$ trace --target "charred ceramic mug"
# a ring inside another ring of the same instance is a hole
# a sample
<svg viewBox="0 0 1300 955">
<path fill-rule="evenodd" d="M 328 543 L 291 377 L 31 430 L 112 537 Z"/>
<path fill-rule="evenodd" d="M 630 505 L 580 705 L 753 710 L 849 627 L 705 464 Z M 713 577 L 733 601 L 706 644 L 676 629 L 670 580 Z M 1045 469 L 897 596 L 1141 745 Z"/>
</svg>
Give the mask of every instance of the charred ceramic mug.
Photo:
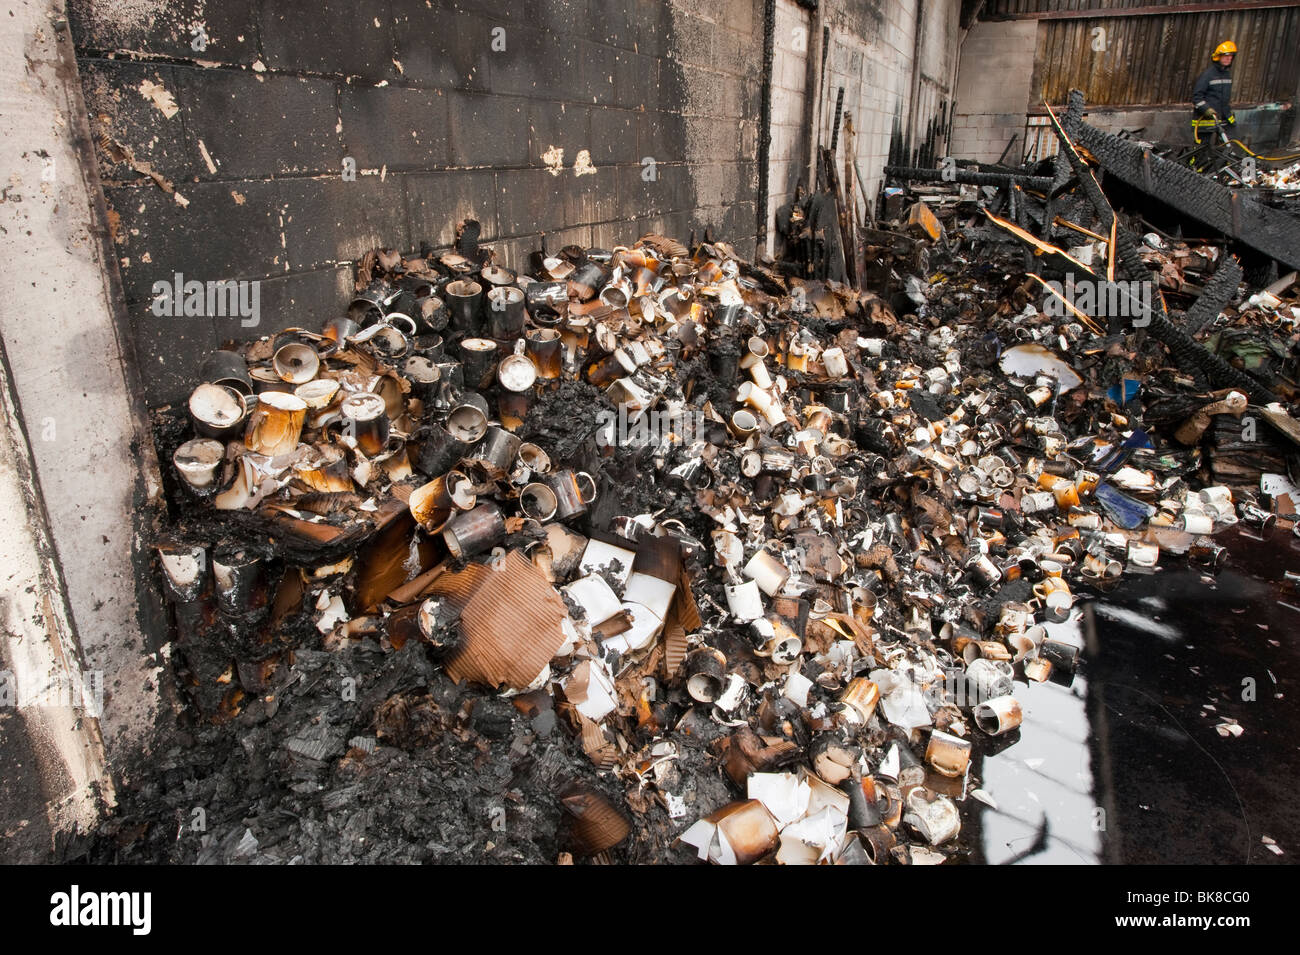
<svg viewBox="0 0 1300 955">
<path fill-rule="evenodd" d="M 558 500 L 554 491 L 544 483 L 534 481 L 526 485 L 520 490 L 519 499 L 520 510 L 523 515 L 539 522 L 544 523 L 554 518 L 558 507 Z"/>
<path fill-rule="evenodd" d="M 187 406 L 196 432 L 203 437 L 225 440 L 236 436 L 243 428 L 247 417 L 248 399 L 235 389 L 221 385 L 207 383 L 199 385 L 192 393 Z"/>
<path fill-rule="evenodd" d="M 493 381 L 497 362 L 497 345 L 491 338 L 464 338 L 459 347 L 466 386 L 472 389 L 485 388 Z"/>
<path fill-rule="evenodd" d="M 218 470 L 224 458 L 225 448 L 220 441 L 208 438 L 198 438 L 186 442 L 177 449 L 173 457 L 173 463 L 188 486 L 197 491 L 206 491 L 214 487 Z"/>
<path fill-rule="evenodd" d="M 480 284 L 471 280 L 461 279 L 450 283 L 443 289 L 443 296 L 446 300 L 451 317 L 451 327 L 460 333 L 473 335 L 479 332 L 481 327 L 480 315 L 483 296 L 483 290 Z"/>
<path fill-rule="evenodd" d="M 297 446 L 305 420 L 307 408 L 307 403 L 295 395 L 281 392 L 267 392 L 262 394 L 255 410 L 249 415 L 244 442 L 249 451 L 274 457 L 292 452 Z"/>
<path fill-rule="evenodd" d="M 200 370 L 200 376 L 204 382 L 231 387 L 246 396 L 253 394 L 254 390 L 248 367 L 243 356 L 235 352 L 222 350 L 215 352 L 206 359 Z"/>
<path fill-rule="evenodd" d="M 369 458 L 382 453 L 387 447 L 390 433 L 390 423 L 383 398 L 374 393 L 363 392 L 348 396 L 342 403 L 340 410 L 342 427 L 345 435 L 353 441 L 358 449 Z"/>
<path fill-rule="evenodd" d="M 483 502 L 473 509 L 457 514 L 443 530 L 442 535 L 451 555 L 458 559 L 463 559 L 489 549 L 504 540 L 506 531 L 502 512 L 494 502 Z"/>
<path fill-rule="evenodd" d="M 273 367 L 282 380 L 294 385 L 301 385 L 313 379 L 319 371 L 320 365 L 319 355 L 314 347 L 301 342 L 292 342 L 282 345 L 275 353 L 273 359 Z"/>
<path fill-rule="evenodd" d="M 596 488 L 594 480 L 586 473 L 567 469 L 545 476 L 544 481 L 556 495 L 557 501 L 556 519 L 563 521 L 586 513 L 588 505 L 596 498 Z"/>
<path fill-rule="evenodd" d="M 545 380 L 558 379 L 562 373 L 563 359 L 563 344 L 560 333 L 553 328 L 532 329 L 525 334 L 525 353 L 536 367 L 538 377 Z"/>
<path fill-rule="evenodd" d="M 489 334 L 493 338 L 499 340 L 508 340 L 516 338 L 523 332 L 526 315 L 525 310 L 525 294 L 523 290 L 511 285 L 502 285 L 491 288 L 487 294 L 487 310 Z"/>
</svg>

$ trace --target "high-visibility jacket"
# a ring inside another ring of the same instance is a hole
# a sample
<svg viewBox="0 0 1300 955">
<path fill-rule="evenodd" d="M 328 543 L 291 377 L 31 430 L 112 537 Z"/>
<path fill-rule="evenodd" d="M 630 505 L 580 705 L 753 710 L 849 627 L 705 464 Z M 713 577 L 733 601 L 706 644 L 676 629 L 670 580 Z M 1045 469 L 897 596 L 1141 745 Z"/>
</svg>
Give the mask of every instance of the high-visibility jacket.
<svg viewBox="0 0 1300 955">
<path fill-rule="evenodd" d="M 1197 116 L 1202 115 L 1209 109 L 1213 109 L 1221 119 L 1226 120 L 1231 114 L 1231 69 L 1213 61 L 1200 75 L 1195 82 L 1192 97 L 1193 105 Z"/>
</svg>

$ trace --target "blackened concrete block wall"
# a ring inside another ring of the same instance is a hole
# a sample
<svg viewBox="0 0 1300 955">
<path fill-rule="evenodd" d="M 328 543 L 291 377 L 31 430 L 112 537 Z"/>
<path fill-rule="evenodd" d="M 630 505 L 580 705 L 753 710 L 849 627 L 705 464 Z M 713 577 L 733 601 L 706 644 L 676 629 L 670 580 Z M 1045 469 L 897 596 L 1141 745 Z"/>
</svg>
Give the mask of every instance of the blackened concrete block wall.
<svg viewBox="0 0 1300 955">
<path fill-rule="evenodd" d="M 708 225 L 750 255 L 756 230 L 757 144 L 762 54 L 762 0 L 245 0 L 115 3 L 69 0 L 69 16 L 108 203 L 111 227 L 149 404 L 184 398 L 205 355 L 225 341 L 293 326 L 318 327 L 342 310 L 359 256 L 372 247 L 447 246 L 459 218 L 474 217 L 507 265 L 521 266 L 546 232 L 550 248 L 572 242 L 609 246 L 658 230 L 681 238 Z M 242 328 L 240 317 L 155 317 L 151 309 L 155 281 L 259 280 L 260 324 Z M 356 162 L 356 181 L 342 178 L 345 157 Z"/>
<path fill-rule="evenodd" d="M 842 159 L 850 153 L 854 158 L 854 175 L 862 177 L 854 202 L 870 201 L 874 210 L 884 178 L 883 168 L 891 161 L 907 164 L 919 162 L 922 148 L 943 152 L 942 120 L 952 99 L 952 68 L 956 61 L 960 3 L 956 0 L 825 0 L 822 18 L 831 31 L 819 111 L 819 142 L 828 145 L 834 139 L 835 106 L 840 88 L 845 91 L 837 152 L 841 181 L 847 181 Z M 851 135 L 846 119 L 853 119 Z"/>
</svg>

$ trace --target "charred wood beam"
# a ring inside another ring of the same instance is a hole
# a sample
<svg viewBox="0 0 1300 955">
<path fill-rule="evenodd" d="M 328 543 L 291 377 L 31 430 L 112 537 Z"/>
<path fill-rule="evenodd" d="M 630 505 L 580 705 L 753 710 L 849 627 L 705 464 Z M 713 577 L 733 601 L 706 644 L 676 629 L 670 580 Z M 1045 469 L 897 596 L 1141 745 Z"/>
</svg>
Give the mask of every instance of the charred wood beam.
<svg viewBox="0 0 1300 955">
<path fill-rule="evenodd" d="M 933 182 L 944 181 L 983 186 L 1007 187 L 1014 184 L 1037 191 L 1049 192 L 1053 185 L 1053 179 L 1049 177 L 1030 176 L 1014 174 L 977 172 L 958 169 L 951 171 L 946 180 L 943 171 L 937 169 L 895 166 L 890 165 L 884 168 L 885 175 L 896 179 Z"/>
<path fill-rule="evenodd" d="M 774 51 L 775 0 L 766 0 L 764 8 L 763 67 L 763 81 L 760 111 L 760 130 L 758 174 L 759 178 L 757 204 L 757 220 L 756 249 L 761 253 L 766 246 L 768 230 L 769 178 L 769 158 L 771 143 L 772 115 L 772 90 Z"/>
<path fill-rule="evenodd" d="M 1122 139 L 1089 126 L 1072 107 L 1064 119 L 1065 131 L 1077 145 L 1086 149 L 1108 174 L 1235 240 L 1292 268 L 1300 268 L 1300 217 L 1261 204 L 1241 190 L 1225 187 L 1185 166 L 1154 155 L 1139 143 Z M 1076 95 L 1082 98 L 1082 94 L 1075 90 L 1071 95 L 1071 107 Z"/>
<path fill-rule="evenodd" d="M 1175 362 L 1184 370 L 1203 377 L 1217 387 L 1230 387 L 1243 391 L 1254 402 L 1264 404 L 1276 398 L 1262 383 L 1212 354 L 1169 320 L 1162 296 L 1156 294 L 1148 328 L 1149 332 L 1166 346 Z M 1082 123 L 1083 95 L 1077 90 L 1072 92 L 1067 113 L 1056 131 L 1062 140 L 1061 149 L 1105 230 L 1114 229 L 1117 261 L 1126 277 L 1132 280 L 1155 281 L 1151 271 L 1142 261 L 1133 236 L 1117 219 L 1096 178 L 1076 151 L 1071 128 L 1087 127 Z"/>
<path fill-rule="evenodd" d="M 1183 325 L 1188 334 L 1195 335 L 1210 322 L 1214 321 L 1235 296 L 1243 274 L 1240 264 L 1234 257 L 1229 256 L 1224 258 L 1197 300 L 1187 312 Z"/>
<path fill-rule="evenodd" d="M 1099 19 L 1105 18 L 1181 14 L 1209 12 L 1233 12 L 1250 9 L 1267 9 L 1295 6 L 1293 0 L 1218 0 L 1202 0 L 1202 2 L 1186 2 L 1174 6 L 1168 3 L 1127 6 L 1096 7 L 1079 9 L 1002 12 L 983 14 L 978 18 L 986 22 L 1030 20 Z"/>
</svg>

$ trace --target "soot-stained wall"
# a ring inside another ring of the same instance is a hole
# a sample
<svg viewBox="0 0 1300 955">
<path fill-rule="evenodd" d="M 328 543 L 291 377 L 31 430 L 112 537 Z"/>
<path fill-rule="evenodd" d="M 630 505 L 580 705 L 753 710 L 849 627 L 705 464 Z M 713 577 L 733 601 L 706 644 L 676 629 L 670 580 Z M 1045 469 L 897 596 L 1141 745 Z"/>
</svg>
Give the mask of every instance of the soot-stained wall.
<svg viewBox="0 0 1300 955">
<path fill-rule="evenodd" d="M 150 405 L 184 398 L 205 356 L 224 341 L 292 326 L 318 327 L 343 309 L 358 257 L 377 245 L 409 250 L 450 245 L 457 220 L 474 217 L 505 265 L 521 266 L 546 232 L 549 247 L 629 243 L 648 230 L 681 237 L 709 225 L 748 255 L 754 246 L 763 0 L 477 0 L 468 3 L 437 0 L 186 0 L 69 1 L 69 13 L 137 354 Z M 177 272 L 187 281 L 257 280 L 259 324 L 247 328 L 248 318 L 154 315 L 154 282 L 173 282 Z M 355 181 L 344 180 L 344 160 L 355 162 Z"/>
</svg>

